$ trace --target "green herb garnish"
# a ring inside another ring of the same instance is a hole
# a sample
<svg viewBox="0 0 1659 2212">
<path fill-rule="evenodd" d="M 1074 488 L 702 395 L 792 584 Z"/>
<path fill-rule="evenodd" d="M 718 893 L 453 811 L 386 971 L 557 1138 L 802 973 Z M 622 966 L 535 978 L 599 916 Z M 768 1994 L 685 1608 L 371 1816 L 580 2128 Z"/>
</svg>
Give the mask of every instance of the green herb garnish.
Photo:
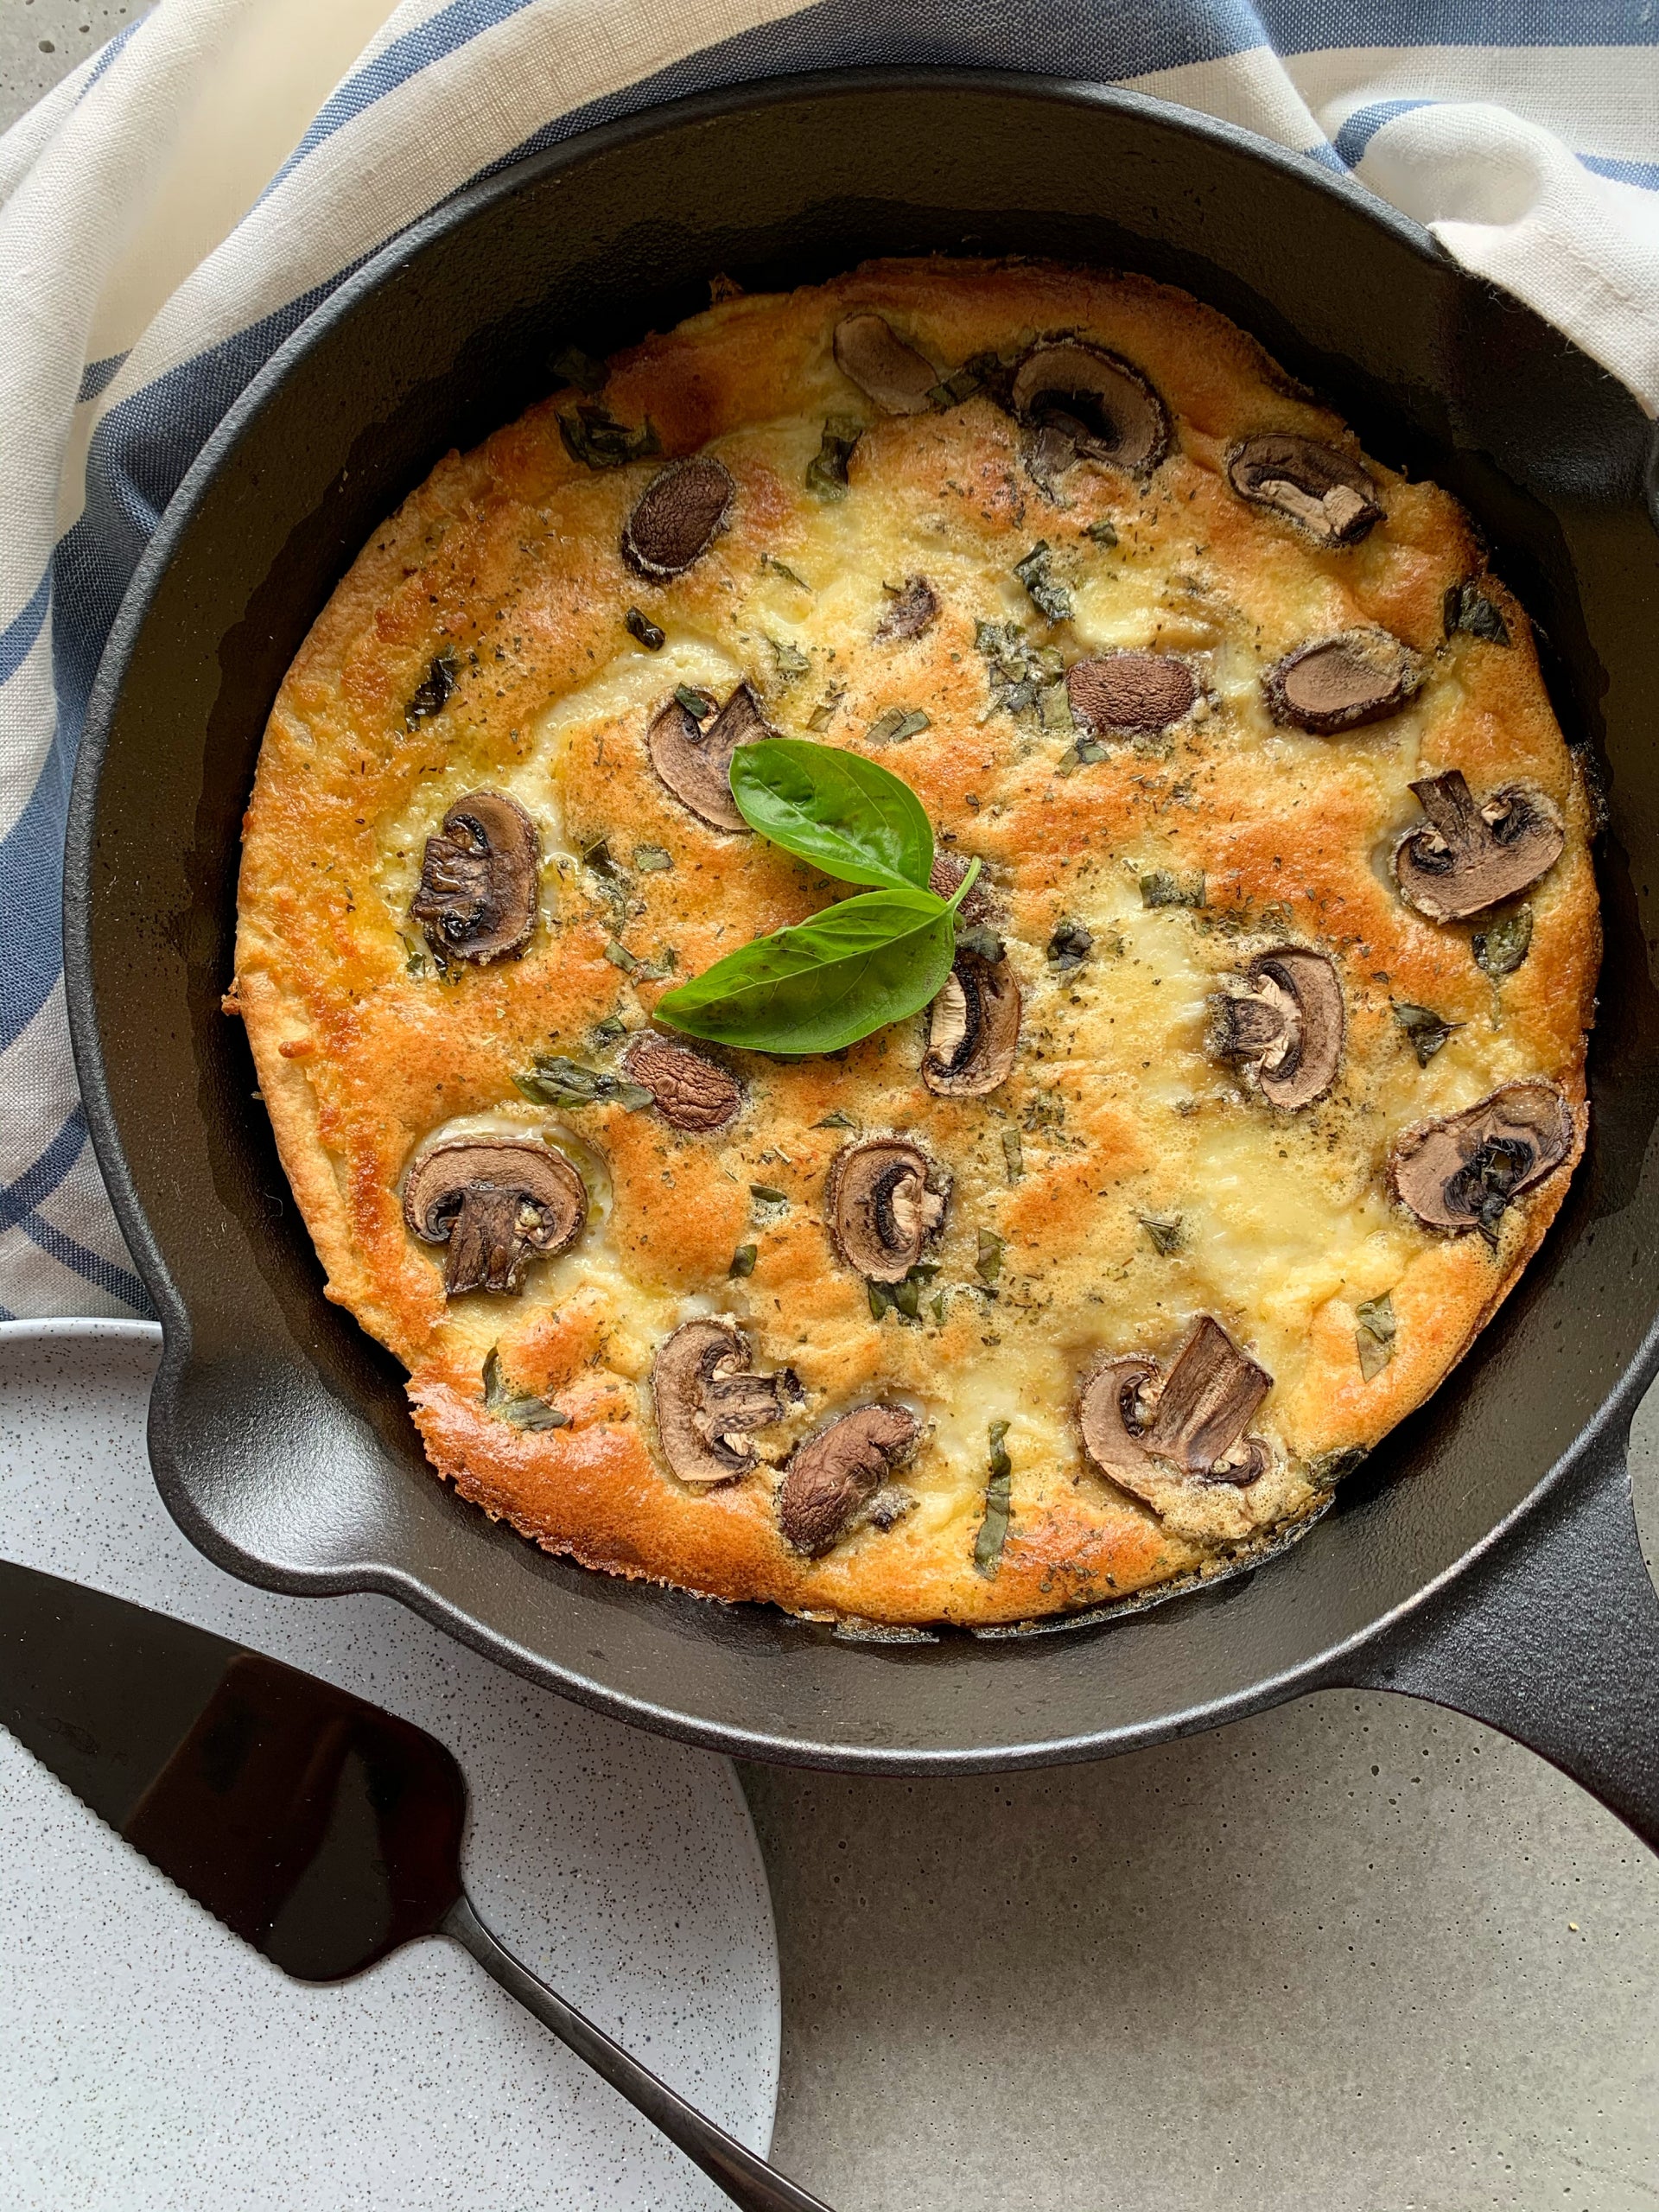
<svg viewBox="0 0 1659 2212">
<path fill-rule="evenodd" d="M 752 1243 L 735 1248 L 728 1271 L 729 1277 L 744 1278 L 753 1275 L 757 1258 L 757 1246 Z"/>
<path fill-rule="evenodd" d="M 1394 1356 L 1396 1325 L 1389 1292 L 1374 1300 L 1362 1302 L 1356 1306 L 1356 1344 L 1357 1358 L 1363 1378 L 1369 1382 L 1388 1364 Z"/>
<path fill-rule="evenodd" d="M 784 1205 L 788 1203 L 788 1193 L 776 1186 L 755 1183 L 749 1185 L 751 1198 L 763 1205 Z"/>
<path fill-rule="evenodd" d="M 848 465 L 864 426 L 854 418 L 831 416 L 823 424 L 820 448 L 806 468 L 804 480 L 807 487 L 826 499 L 838 500 L 846 497 L 849 485 Z"/>
<path fill-rule="evenodd" d="M 563 1056 L 536 1055 L 531 1069 L 512 1077 L 516 1088 L 531 1099 L 565 1111 L 601 1103 L 615 1103 L 632 1111 L 652 1104 L 654 1093 L 605 1071 L 593 1069 Z"/>
<path fill-rule="evenodd" d="M 1154 1216 L 1141 1214 L 1138 1217 L 1157 1252 L 1163 1256 L 1172 1255 L 1180 1249 L 1183 1239 L 1183 1218 L 1180 1215 Z"/>
<path fill-rule="evenodd" d="M 1070 594 L 1052 573 L 1052 554 L 1046 541 L 1039 540 L 1015 567 L 1014 571 L 1034 604 L 1049 620 L 1058 622 L 1069 620 L 1073 610 Z"/>
<path fill-rule="evenodd" d="M 1471 947 L 1477 966 L 1496 981 L 1515 971 L 1527 958 L 1533 932 L 1533 916 L 1530 906 L 1523 906 L 1510 915 L 1491 923 L 1483 931 L 1474 933 Z"/>
<path fill-rule="evenodd" d="M 715 711 L 715 702 L 709 695 L 688 686 L 681 685 L 676 687 L 673 696 L 677 703 L 695 720 L 700 722 Z"/>
<path fill-rule="evenodd" d="M 653 652 L 661 651 L 665 644 L 665 633 L 660 626 L 649 620 L 638 607 L 629 607 L 625 616 L 625 629 L 647 650 Z"/>
<path fill-rule="evenodd" d="M 1006 1241 L 998 1235 L 982 1228 L 977 1231 L 977 1251 L 975 1270 L 983 1282 L 989 1284 L 995 1282 L 1000 1273 L 1006 1248 Z"/>
<path fill-rule="evenodd" d="M 430 662 L 426 674 L 412 695 L 405 708 L 405 726 L 411 730 L 420 721 L 441 713 L 454 690 L 458 677 L 458 663 L 453 649 L 446 646 Z"/>
<path fill-rule="evenodd" d="M 1408 1002 L 1393 1002 L 1394 1017 L 1408 1039 L 1421 1066 L 1426 1067 L 1455 1030 L 1463 1025 L 1446 1021 L 1428 1008 Z"/>
<path fill-rule="evenodd" d="M 811 665 L 810 654 L 802 651 L 791 642 L 768 635 L 766 641 L 772 654 L 780 677 L 786 682 L 791 682 L 808 673 Z"/>
<path fill-rule="evenodd" d="M 656 429 L 649 418 L 638 429 L 618 423 L 602 405 L 581 402 L 572 412 L 557 415 L 562 440 L 572 458 L 595 471 L 611 470 L 661 453 L 661 445 Z"/>
<path fill-rule="evenodd" d="M 815 589 L 792 568 L 770 553 L 762 553 L 760 564 L 762 570 L 769 570 L 811 596 Z"/>
<path fill-rule="evenodd" d="M 772 739 L 738 747 L 729 772 L 733 798 L 746 822 L 770 841 L 841 880 L 877 887 L 737 950 L 664 996 L 654 1011 L 664 1020 L 688 1033 L 744 1049 L 795 1054 L 832 1052 L 921 1009 L 942 988 L 955 953 L 957 911 L 980 872 L 976 860 L 948 901 L 928 888 L 933 858 L 932 830 L 918 797 L 899 777 L 859 755 L 801 739 Z"/>
<path fill-rule="evenodd" d="M 1510 645 L 1510 632 L 1501 610 L 1473 579 L 1448 588 L 1444 599 L 1444 631 L 1448 639 L 1459 631 L 1501 646 Z"/>
<path fill-rule="evenodd" d="M 1103 518 L 1085 526 L 1083 534 L 1102 546 L 1109 548 L 1116 547 L 1119 541 L 1115 526 L 1110 520 Z"/>
<path fill-rule="evenodd" d="M 853 1118 L 836 1109 L 826 1115 L 812 1126 L 818 1128 L 851 1129 L 857 1126 Z"/>
<path fill-rule="evenodd" d="M 879 747 L 906 741 L 931 727 L 931 717 L 923 710 L 893 707 L 884 712 L 869 728 L 867 741 Z"/>
<path fill-rule="evenodd" d="M 634 847 L 633 863 L 636 871 L 642 873 L 659 872 L 670 869 L 673 867 L 672 856 L 667 849 L 653 844 L 640 844 Z"/>
<path fill-rule="evenodd" d="M 503 1374 L 497 1347 L 492 1347 L 483 1364 L 484 1404 L 488 1412 L 518 1427 L 528 1431 L 543 1431 L 569 1426 L 570 1416 L 540 1396 L 516 1390 Z"/>
<path fill-rule="evenodd" d="M 976 1572 L 988 1579 L 995 1575 L 1007 1535 L 1010 1516 L 1012 1466 L 1004 1442 L 1010 1423 L 1005 1420 L 988 1424 L 989 1471 L 984 1515 L 975 1542 L 974 1564 Z"/>
<path fill-rule="evenodd" d="M 1192 878 L 1181 878 L 1170 870 L 1158 869 L 1140 877 L 1140 888 L 1143 906 L 1149 908 L 1179 906 L 1198 909 L 1205 905 L 1205 883 L 1202 873 Z"/>
<path fill-rule="evenodd" d="M 1004 1130 L 1001 1140 L 1007 1179 L 1011 1184 L 1020 1179 L 1024 1173 L 1022 1146 L 1020 1134 L 1017 1128 L 1009 1128 Z"/>
</svg>

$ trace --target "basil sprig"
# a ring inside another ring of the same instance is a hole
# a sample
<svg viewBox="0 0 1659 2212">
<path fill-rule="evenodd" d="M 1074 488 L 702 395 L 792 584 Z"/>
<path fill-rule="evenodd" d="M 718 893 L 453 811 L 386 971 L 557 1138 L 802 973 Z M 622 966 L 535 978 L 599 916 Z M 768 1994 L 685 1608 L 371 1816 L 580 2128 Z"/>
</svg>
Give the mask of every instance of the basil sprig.
<svg viewBox="0 0 1659 2212">
<path fill-rule="evenodd" d="M 931 824 L 917 795 L 899 777 L 860 755 L 802 740 L 776 739 L 739 747 L 733 758 L 730 783 L 738 809 L 758 833 L 840 880 L 876 887 L 739 949 L 658 1001 L 656 1016 L 686 1033 L 742 1049 L 798 1055 L 835 1052 L 922 1009 L 941 989 L 955 957 L 957 911 L 980 871 L 976 860 L 948 901 L 928 888 L 934 848 Z"/>
</svg>

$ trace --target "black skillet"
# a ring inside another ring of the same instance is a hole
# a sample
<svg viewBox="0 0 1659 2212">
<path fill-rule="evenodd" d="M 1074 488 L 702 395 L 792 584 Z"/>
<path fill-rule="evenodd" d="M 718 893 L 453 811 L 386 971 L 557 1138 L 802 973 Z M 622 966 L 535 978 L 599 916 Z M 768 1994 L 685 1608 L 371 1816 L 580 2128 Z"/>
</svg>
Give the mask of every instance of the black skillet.
<svg viewBox="0 0 1659 2212">
<path fill-rule="evenodd" d="M 168 511 L 118 615 L 96 690 L 75 782 L 67 887 L 67 984 L 79 1071 L 100 1160 L 168 1335 L 149 1424 L 158 1484 L 191 1538 L 228 1570 L 291 1592 L 385 1589 L 505 1664 L 622 1718 L 743 1756 L 875 1771 L 989 1770 L 1093 1757 L 1205 1727 L 1319 1687 L 1381 1684 L 1459 1707 L 1531 1743 L 1659 1847 L 1659 1606 L 1639 1555 L 1624 1457 L 1630 1417 L 1659 1361 L 1659 1170 L 1648 1159 L 1659 1103 L 1659 996 L 1649 969 L 1659 868 L 1659 543 L 1643 500 L 1653 486 L 1649 427 L 1629 394 L 1532 314 L 1458 269 L 1424 232 L 1338 178 L 1237 131 L 1130 95 L 1019 78 L 869 72 L 782 81 L 682 103 L 588 135 L 465 190 L 357 273 L 274 357 L 216 433 Z M 600 353 L 698 308 L 716 271 L 752 287 L 795 284 L 878 252 L 1021 251 L 1147 270 L 1215 303 L 1340 408 L 1374 453 L 1456 490 L 1490 533 L 1496 563 L 1546 631 L 1560 720 L 1606 775 L 1611 821 L 1599 853 L 1607 938 L 1590 1150 L 1541 1255 L 1450 1383 L 1342 1488 L 1323 1522 L 1260 1570 L 1117 1618 L 1020 1637 L 861 1643 L 758 1606 L 730 1608 L 584 1572 L 493 1526 L 432 1478 L 408 1420 L 397 1366 L 321 1294 L 320 1272 L 276 1160 L 241 1031 L 219 1011 L 231 971 L 238 823 L 269 703 L 309 623 L 371 530 L 450 446 L 470 444 L 549 387 L 549 355 L 569 337 Z"/>
</svg>

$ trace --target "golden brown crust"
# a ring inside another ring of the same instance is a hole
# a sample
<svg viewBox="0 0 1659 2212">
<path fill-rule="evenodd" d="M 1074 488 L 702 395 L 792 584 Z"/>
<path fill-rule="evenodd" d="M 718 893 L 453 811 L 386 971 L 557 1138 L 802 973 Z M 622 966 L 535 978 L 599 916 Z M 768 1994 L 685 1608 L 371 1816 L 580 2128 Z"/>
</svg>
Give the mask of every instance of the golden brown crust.
<svg viewBox="0 0 1659 2212">
<path fill-rule="evenodd" d="M 1370 1446 L 1439 1385 L 1514 1283 L 1565 1193 L 1565 1168 L 1509 1209 L 1497 1245 L 1430 1233 L 1388 1199 L 1382 1168 L 1397 1133 L 1524 1075 L 1559 1083 L 1585 1135 L 1583 1060 L 1599 951 L 1586 791 L 1548 704 L 1527 618 L 1497 582 L 1481 576 L 1510 643 L 1445 628 L 1446 593 L 1482 568 L 1478 540 L 1450 497 L 1368 463 L 1385 518 L 1358 545 L 1331 548 L 1229 486 L 1226 461 L 1242 437 L 1284 429 L 1357 451 L 1344 425 L 1291 389 L 1251 340 L 1208 309 L 1151 282 L 1029 264 L 892 263 L 785 297 L 736 297 L 613 362 L 603 402 L 621 423 L 652 422 L 667 456 L 713 446 L 738 486 L 729 527 L 683 576 L 652 583 L 620 558 L 622 523 L 658 462 L 594 472 L 565 448 L 561 393 L 435 471 L 365 549 L 318 620 L 274 707 L 247 820 L 234 988 L 285 1166 L 336 1298 L 409 1366 L 415 1418 L 439 1472 L 537 1541 L 599 1567 L 815 1612 L 990 1624 L 1100 1602 L 1212 1565 L 1313 1510 L 1331 1455 Z M 677 682 L 727 693 L 743 677 L 778 730 L 875 751 L 884 713 L 921 707 L 931 725 L 882 756 L 918 790 L 946 841 L 984 861 L 1025 1003 L 1020 1051 L 1007 1084 L 983 1097 L 936 1097 L 918 1083 L 924 1025 L 880 1032 L 836 1062 L 732 1058 L 744 1104 L 727 1128 L 701 1133 L 613 1102 L 553 1110 L 514 1088 L 538 1052 L 613 1067 L 600 1024 L 644 1025 L 667 980 L 645 973 L 671 946 L 682 975 L 824 903 L 829 887 L 769 846 L 699 823 L 652 772 L 644 733 Z M 1047 496 L 1025 466 L 1018 426 L 984 393 L 930 413 L 880 417 L 834 365 L 833 328 L 853 308 L 876 310 L 940 367 L 1073 329 L 1135 363 L 1170 408 L 1171 453 L 1146 479 L 1081 462 Z M 1275 1376 L 1260 1421 L 1274 1468 L 1248 1489 L 1195 1483 L 1160 1516 L 1085 1463 L 1071 1416 L 1077 1377 L 1101 1351 L 1172 1355 L 1195 1313 L 1212 1313 Z M 531 1268 L 520 1297 L 443 1299 L 440 1253 L 407 1233 L 398 1192 L 410 1155 L 435 1128 L 470 1116 L 550 1134 L 583 1168 L 598 1203 L 575 1249 Z M 1567 823 L 1567 851 L 1532 892 L 1529 957 L 1497 979 L 1471 957 L 1482 920 L 1437 926 L 1404 905 L 1387 873 L 1392 842 L 1423 819 L 1408 785 L 1458 767 L 1478 795 L 1521 779 L 1541 788 Z M 460 794 L 505 789 L 532 813 L 543 844 L 542 917 L 524 958 L 440 975 L 407 912 L 425 842 Z M 662 1465 L 646 1387 L 656 1346 L 691 1311 L 743 1318 L 762 1370 L 794 1369 L 806 1400 L 741 1482 L 693 1491 Z M 950 1211 L 918 1319 L 874 1318 L 866 1287 L 834 1259 L 822 1218 L 825 1174 L 848 1135 L 826 1116 L 915 1140 L 954 1177 Z M 1348 1014 L 1343 1071 L 1328 1098 L 1280 1115 L 1205 1050 L 1208 1001 L 1279 940 L 1319 945 L 1336 963 Z M 777 1531 L 777 1462 L 832 1412 L 895 1391 L 925 1415 L 908 1513 L 805 1560 Z M 1125 647 L 1181 654 L 1199 679 L 1199 705 L 1165 737 L 1128 736 L 1080 762 L 1046 664 L 1010 712 L 983 625 L 1008 626 L 1063 661 Z M 1330 739 L 1275 725 L 1261 690 L 1264 671 L 1310 638 L 1381 626 L 1426 658 L 1428 680 L 1402 713 Z M 1014 1470 L 1007 1536 L 990 1572 L 974 1562 L 996 1420 Z M 829 416 L 863 421 L 844 500 L 817 498 L 804 475 Z M 1072 605 L 1070 621 L 1046 623 L 1012 569 L 1039 538 Z M 490 1351 L 514 1390 L 556 1405 L 564 1427 L 523 1428 L 485 1402 Z M 918 637 L 876 639 L 893 594 L 925 573 L 939 609 Z M 1356 1308 L 1389 1293 L 1395 1327 L 1385 1364 L 1362 1370 Z M 1459 1026 L 1421 1066 L 1393 1009 L 1404 1003 Z M 1084 919 L 1095 942 L 1075 969 L 1046 957 L 1058 924 Z M 406 711 L 441 652 L 458 679 L 439 711 Z M 623 628 L 631 606 L 668 633 L 653 656 Z"/>
</svg>

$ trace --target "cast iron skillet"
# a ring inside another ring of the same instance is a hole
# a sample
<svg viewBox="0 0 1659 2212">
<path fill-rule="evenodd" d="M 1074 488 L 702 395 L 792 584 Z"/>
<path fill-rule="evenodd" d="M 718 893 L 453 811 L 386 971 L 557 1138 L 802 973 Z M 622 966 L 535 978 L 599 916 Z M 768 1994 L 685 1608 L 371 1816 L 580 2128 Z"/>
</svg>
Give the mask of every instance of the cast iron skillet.
<svg viewBox="0 0 1659 2212">
<path fill-rule="evenodd" d="M 466 190 L 359 271 L 276 356 L 220 428 L 168 509 L 114 626 L 79 757 L 67 859 L 67 982 L 79 1072 L 100 1160 L 168 1337 L 149 1422 L 157 1482 L 187 1533 L 225 1568 L 288 1592 L 388 1591 L 509 1666 L 625 1719 L 743 1756 L 876 1771 L 988 1770 L 1086 1758 L 1197 1730 L 1319 1686 L 1380 1684 L 1464 1708 L 1530 1742 L 1659 1845 L 1659 1607 L 1638 1554 L 1624 1455 L 1630 1418 L 1659 1360 L 1659 1177 L 1649 1158 L 1659 1100 L 1659 1006 L 1647 957 L 1659 871 L 1659 749 L 1653 721 L 1659 545 L 1643 505 L 1649 428 L 1627 393 L 1529 313 L 1458 270 L 1425 233 L 1305 160 L 1141 98 L 1029 79 L 873 72 L 781 81 L 683 103 L 595 131 Z M 835 272 L 871 252 L 1020 251 L 1149 270 L 1217 305 L 1335 403 L 1378 455 L 1449 485 L 1484 524 L 1497 565 L 1547 631 L 1561 720 L 1607 771 L 1611 820 L 1600 852 L 1607 940 L 1590 1153 L 1542 1253 L 1451 1384 L 1343 1487 L 1324 1522 L 1263 1570 L 1121 1618 L 1021 1637 L 861 1643 L 758 1606 L 728 1608 L 553 1560 L 453 1497 L 423 1461 L 393 1363 L 321 1295 L 320 1272 L 278 1165 L 240 1027 L 219 1011 L 231 966 L 239 821 L 269 702 L 309 624 L 362 542 L 448 447 L 471 443 L 548 388 L 550 354 L 568 337 L 600 352 L 700 308 L 715 271 L 762 287 Z"/>
</svg>

